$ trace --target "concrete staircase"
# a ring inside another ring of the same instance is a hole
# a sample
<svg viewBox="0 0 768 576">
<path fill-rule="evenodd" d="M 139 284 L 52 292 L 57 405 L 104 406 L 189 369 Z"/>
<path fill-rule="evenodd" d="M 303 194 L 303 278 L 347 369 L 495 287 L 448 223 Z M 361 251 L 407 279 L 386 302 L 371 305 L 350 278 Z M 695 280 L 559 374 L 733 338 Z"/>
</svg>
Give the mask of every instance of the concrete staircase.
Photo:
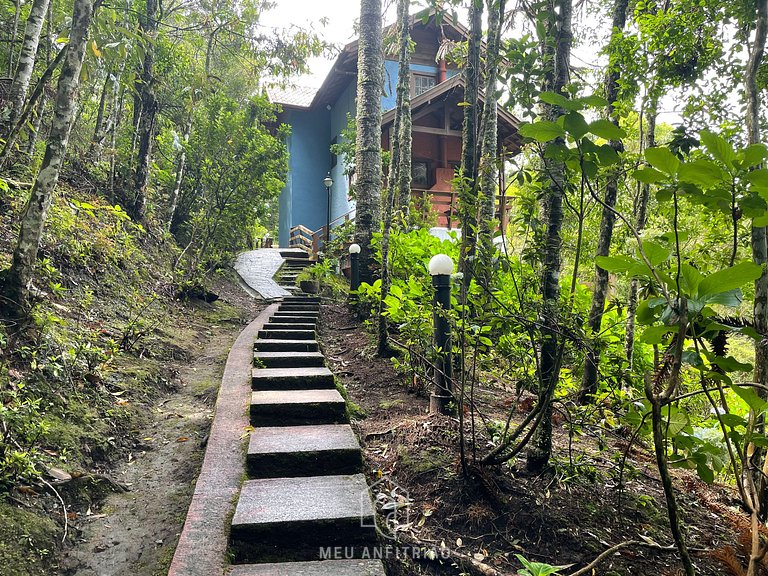
<svg viewBox="0 0 768 576">
<path fill-rule="evenodd" d="M 280 287 L 293 294 L 298 293 L 298 289 L 294 283 L 299 273 L 305 268 L 313 263 L 306 251 L 298 249 L 281 249 L 280 254 L 284 260 L 283 264 L 277 272 L 274 277 Z"/>
<path fill-rule="evenodd" d="M 234 565 L 231 576 L 385 576 L 383 565 L 379 560 L 369 560 L 377 543 L 374 510 L 362 468 L 363 464 L 360 446 L 349 423 L 344 400 L 336 389 L 333 375 L 326 365 L 315 338 L 319 298 L 287 297 L 259 332 L 254 345 L 250 418 L 252 428 L 247 455 L 247 479 L 243 484 L 232 520 L 229 545 Z M 335 547 L 342 547 L 345 559 L 320 559 Z"/>
</svg>

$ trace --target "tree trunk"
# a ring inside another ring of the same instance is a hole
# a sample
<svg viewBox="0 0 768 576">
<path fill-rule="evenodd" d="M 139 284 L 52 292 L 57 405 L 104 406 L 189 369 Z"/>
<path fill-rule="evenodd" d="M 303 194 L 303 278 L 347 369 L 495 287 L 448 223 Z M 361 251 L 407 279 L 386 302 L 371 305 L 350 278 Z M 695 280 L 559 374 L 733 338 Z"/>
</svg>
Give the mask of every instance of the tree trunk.
<svg viewBox="0 0 768 576">
<path fill-rule="evenodd" d="M 357 126 L 356 139 L 357 202 L 354 240 L 361 248 L 359 260 L 361 282 L 372 283 L 374 275 L 374 256 L 371 245 L 373 233 L 379 231 L 381 223 L 381 192 L 382 176 L 381 153 L 381 96 L 383 85 L 383 56 L 381 50 L 382 43 L 381 0 L 361 0 L 360 29 L 358 56 L 357 100 L 356 117 Z"/>
<path fill-rule="evenodd" d="M 471 279 L 468 263 L 475 251 L 475 245 L 477 214 L 477 141 L 478 119 L 478 96 L 480 77 L 480 53 L 482 42 L 482 22 L 483 0 L 472 0 L 469 11 L 470 29 L 466 67 L 464 71 L 465 90 L 464 99 L 464 115 L 462 133 L 462 159 L 460 172 L 462 181 L 459 191 L 459 208 L 462 231 L 462 237 L 458 269 L 464 276 L 462 292 L 465 293 Z"/>
<path fill-rule="evenodd" d="M 399 62 L 393 142 L 391 147 L 392 151 L 387 190 L 387 195 L 383 206 L 384 212 L 381 249 L 382 258 L 381 271 L 381 287 L 378 316 L 378 355 L 384 357 L 391 355 L 388 337 L 388 325 L 384 302 L 389 292 L 390 283 L 389 252 L 389 241 L 393 218 L 395 199 L 403 193 L 399 188 L 404 167 L 402 158 L 406 156 L 410 158 L 411 150 L 410 142 L 406 149 L 403 145 L 403 116 L 410 113 L 409 101 L 410 83 L 410 67 L 409 0 L 398 0 L 398 12 L 399 34 L 398 40 Z"/>
<path fill-rule="evenodd" d="M 146 16 L 139 25 L 147 43 L 145 50 L 141 76 L 139 97 L 140 103 L 140 113 L 138 117 L 137 130 L 138 151 L 136 165 L 133 195 L 128 206 L 128 212 L 135 221 L 143 221 L 146 215 L 147 191 L 150 179 L 150 167 L 152 146 L 157 108 L 157 103 L 153 88 L 154 44 L 157 34 L 157 20 L 158 0 L 147 0 L 146 7 Z"/>
<path fill-rule="evenodd" d="M 14 13 L 13 24 L 8 43 L 9 47 L 8 52 L 8 61 L 7 76 L 10 77 L 13 75 L 13 67 L 16 38 L 18 31 L 18 27 L 20 16 L 20 12 L 21 0 L 14 0 Z"/>
<path fill-rule="evenodd" d="M 110 85 L 113 80 L 112 72 L 107 70 L 107 74 L 103 84 L 97 112 L 97 117 L 95 122 L 94 131 L 89 154 L 91 157 L 97 160 L 103 144 L 104 139 L 106 135 L 106 118 L 107 98 L 109 91 Z"/>
<path fill-rule="evenodd" d="M 753 317 L 754 327 L 760 337 L 755 344 L 754 382 L 763 386 L 768 385 L 768 227 L 751 227 L 751 242 L 753 262 L 762 267 L 762 274 L 755 282 L 755 291 L 753 307 Z M 751 145 L 761 143 L 759 107 L 760 103 L 760 95 L 757 84 L 757 78 L 764 56 L 766 40 L 768 33 L 768 0 L 757 0 L 756 7 L 755 35 L 745 73 L 747 143 Z M 755 482 L 758 487 L 759 502 L 753 504 L 761 521 L 765 522 L 768 511 L 768 483 L 764 475 L 758 469 Z M 758 560 L 751 556 L 748 573 L 755 573 L 755 567 Z M 761 462 L 765 455 L 759 449 L 753 457 L 753 461 Z M 764 416 L 759 417 L 758 432 L 764 432 Z M 761 397 L 765 399 L 768 395 L 762 390 Z M 753 534 L 756 539 L 760 536 Z"/>
<path fill-rule="evenodd" d="M 48 98 L 43 94 L 38 103 L 32 122 L 26 149 L 26 153 L 28 157 L 32 158 L 34 154 L 37 141 L 42 124 L 42 122 Z"/>
<path fill-rule="evenodd" d="M 48 8 L 49 0 L 33 0 L 29 16 L 26 23 L 24 39 L 21 47 L 14 77 L 10 88 L 8 97 L 10 108 L 8 117 L 3 126 L 2 135 L 7 137 L 18 118 L 22 113 L 35 63 L 36 56 L 40 35 Z"/>
<path fill-rule="evenodd" d="M 628 298 L 625 334 L 625 355 L 629 363 L 629 369 L 633 367 L 633 362 L 635 335 L 635 321 L 638 302 L 638 280 L 633 278 L 630 282 L 630 286 Z M 641 183 L 639 195 L 634 208 L 634 227 L 639 234 L 646 226 L 648 204 L 650 196 L 650 185 Z M 650 101 L 645 114 L 645 122 L 646 126 L 644 134 L 643 150 L 654 147 L 656 143 L 655 138 L 658 99 L 654 94 Z"/>
<path fill-rule="evenodd" d="M 493 239 L 496 197 L 497 193 L 497 154 L 498 148 L 497 125 L 497 76 L 499 60 L 500 39 L 505 9 L 505 0 L 488 0 L 488 38 L 485 63 L 485 105 L 483 109 L 481 127 L 481 147 L 479 173 L 480 181 L 481 203 L 478 241 L 483 269 L 487 275 L 486 280 L 490 282 L 490 271 L 493 254 Z"/>
<path fill-rule="evenodd" d="M 560 325 L 560 292 L 559 279 L 561 264 L 561 231 L 563 220 L 563 201 L 565 181 L 565 168 L 561 161 L 544 158 L 545 167 L 551 179 L 545 192 L 547 229 L 545 235 L 544 257 L 541 284 L 542 301 L 541 326 L 541 353 L 539 375 L 539 402 L 542 406 L 542 418 L 527 454 L 527 468 L 532 471 L 542 471 L 546 466 L 551 456 L 552 444 L 551 401 L 558 381 L 562 356 L 560 352 L 561 344 L 558 337 Z M 569 80 L 569 66 L 572 41 L 572 0 L 555 0 L 547 19 L 547 31 L 542 43 L 542 54 L 545 62 L 551 58 L 554 66 L 545 76 L 543 89 L 560 94 Z M 559 107 L 544 104 L 542 112 L 546 120 L 555 121 L 564 113 Z M 565 144 L 560 137 L 560 144 Z"/>
<path fill-rule="evenodd" d="M 65 155 L 77 103 L 77 94 L 89 27 L 93 16 L 93 7 L 90 0 L 74 0 L 72 23 L 69 43 L 59 79 L 51 129 L 43 161 L 33 186 L 30 198 L 22 216 L 18 241 L 13 256 L 13 261 L 6 280 L 5 293 L 7 300 L 2 303 L 13 317 L 22 317 L 28 307 L 30 287 L 46 217 Z"/>
<path fill-rule="evenodd" d="M 0 168 L 5 167 L 9 162 L 19 133 L 31 114 L 37 101 L 44 93 L 45 88 L 53 73 L 66 56 L 68 51 L 68 46 L 65 46 L 58 54 L 52 63 L 51 62 L 38 81 L 28 101 L 24 111 L 16 121 L 7 138 L 0 153 Z"/>
<path fill-rule="evenodd" d="M 175 215 L 182 185 L 186 162 L 186 152 L 193 121 L 193 109 L 190 107 L 189 115 L 184 130 L 182 148 L 179 153 L 176 170 L 176 175 L 174 184 L 174 188 L 171 194 L 167 223 L 167 229 L 170 231 Z"/>
<path fill-rule="evenodd" d="M 588 326 L 592 339 L 592 345 L 587 351 L 581 388 L 578 400 L 583 403 L 596 394 L 598 385 L 598 370 L 601 352 L 599 342 L 602 322 L 609 285 L 609 273 L 598 266 L 595 266 L 595 285 L 588 320 Z M 620 171 L 619 167 L 612 167 L 607 177 L 596 256 L 609 256 L 615 220 L 614 209 L 618 194 Z M 607 116 L 615 125 L 619 126 L 619 120 L 615 110 L 619 89 L 620 70 L 619 63 L 609 57 L 608 69 L 605 80 L 605 92 L 608 103 Z M 612 22 L 613 34 L 621 34 L 625 26 L 628 0 L 615 0 Z M 621 140 L 612 140 L 609 145 L 618 153 L 622 153 L 624 149 Z M 609 55 L 613 52 L 613 42 L 609 42 Z"/>
</svg>

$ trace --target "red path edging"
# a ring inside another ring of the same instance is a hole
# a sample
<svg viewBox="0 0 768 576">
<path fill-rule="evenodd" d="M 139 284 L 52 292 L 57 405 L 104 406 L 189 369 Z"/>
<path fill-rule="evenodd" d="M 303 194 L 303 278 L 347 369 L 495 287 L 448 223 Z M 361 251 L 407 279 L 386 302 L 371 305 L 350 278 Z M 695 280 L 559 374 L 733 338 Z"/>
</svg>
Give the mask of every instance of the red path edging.
<svg viewBox="0 0 768 576">
<path fill-rule="evenodd" d="M 247 446 L 247 437 L 244 433 L 249 425 L 249 410 L 251 395 L 251 372 L 254 350 L 253 345 L 259 331 L 279 306 L 274 304 L 268 307 L 240 333 L 229 353 L 222 378 L 215 409 L 215 414 L 204 459 L 186 519 L 169 571 L 167 576 L 214 576 L 222 573 L 228 564 L 226 556 L 230 520 L 235 508 L 245 469 L 245 453 Z"/>
</svg>

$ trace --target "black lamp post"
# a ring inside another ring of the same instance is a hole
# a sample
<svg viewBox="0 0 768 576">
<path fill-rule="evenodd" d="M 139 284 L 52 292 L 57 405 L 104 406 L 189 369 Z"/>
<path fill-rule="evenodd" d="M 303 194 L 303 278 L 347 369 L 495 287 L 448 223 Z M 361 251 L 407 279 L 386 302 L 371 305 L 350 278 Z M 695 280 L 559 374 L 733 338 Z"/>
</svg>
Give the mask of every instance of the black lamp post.
<svg viewBox="0 0 768 576">
<path fill-rule="evenodd" d="M 354 243 L 349 246 L 350 262 L 351 271 L 350 278 L 350 291 L 354 291 L 358 289 L 360 284 L 359 277 L 359 254 L 361 250 L 360 245 Z"/>
<path fill-rule="evenodd" d="M 439 254 L 432 257 L 428 266 L 435 290 L 433 302 L 434 312 L 434 333 L 435 345 L 438 352 L 434 381 L 435 387 L 430 397 L 430 413 L 448 414 L 448 404 L 453 400 L 451 339 L 450 326 L 447 315 L 451 307 L 451 289 L 450 280 L 453 269 L 453 263 L 450 257 L 444 254 Z"/>
<path fill-rule="evenodd" d="M 331 210 L 331 188 L 333 184 L 333 180 L 331 176 L 329 171 L 327 175 L 324 179 L 323 183 L 326 188 L 327 192 L 327 217 L 326 234 L 325 243 L 327 248 L 330 238 L 330 232 Z"/>
</svg>

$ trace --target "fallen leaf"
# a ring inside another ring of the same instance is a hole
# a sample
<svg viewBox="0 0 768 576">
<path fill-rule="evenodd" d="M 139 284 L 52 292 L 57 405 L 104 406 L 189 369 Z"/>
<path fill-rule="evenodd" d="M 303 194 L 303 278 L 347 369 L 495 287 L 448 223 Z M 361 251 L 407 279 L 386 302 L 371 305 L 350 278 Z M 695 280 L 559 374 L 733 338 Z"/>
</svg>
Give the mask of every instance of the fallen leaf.
<svg viewBox="0 0 768 576">
<path fill-rule="evenodd" d="M 190 440 L 190 438 L 189 437 L 181 436 L 176 439 L 176 442 L 186 442 Z"/>
</svg>

